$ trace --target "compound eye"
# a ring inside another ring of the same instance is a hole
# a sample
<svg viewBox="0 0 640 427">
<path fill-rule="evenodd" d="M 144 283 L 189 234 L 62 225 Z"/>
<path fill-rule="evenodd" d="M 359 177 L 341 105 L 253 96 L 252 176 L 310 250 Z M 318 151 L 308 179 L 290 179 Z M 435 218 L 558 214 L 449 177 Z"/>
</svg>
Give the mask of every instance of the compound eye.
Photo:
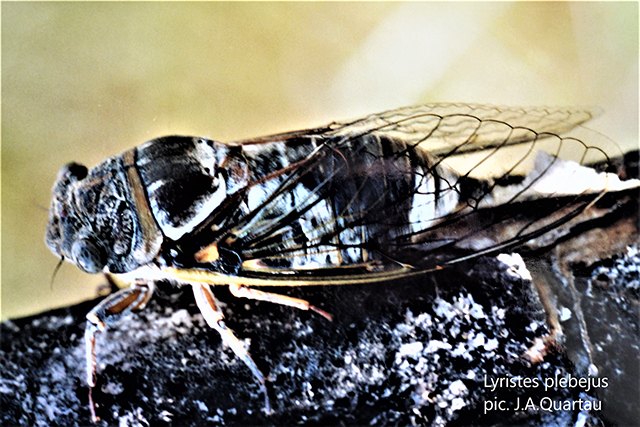
<svg viewBox="0 0 640 427">
<path fill-rule="evenodd" d="M 93 242 L 87 239 L 81 239 L 74 242 L 71 249 L 71 254 L 74 261 L 75 261 L 79 268 L 88 273 L 92 274 L 99 273 L 103 269 L 106 264 L 106 253 L 102 248 Z"/>
<path fill-rule="evenodd" d="M 84 179 L 88 173 L 88 169 L 84 166 L 80 164 L 76 163 L 69 163 L 60 170 L 58 174 L 58 180 L 62 180 L 77 181 Z"/>
</svg>

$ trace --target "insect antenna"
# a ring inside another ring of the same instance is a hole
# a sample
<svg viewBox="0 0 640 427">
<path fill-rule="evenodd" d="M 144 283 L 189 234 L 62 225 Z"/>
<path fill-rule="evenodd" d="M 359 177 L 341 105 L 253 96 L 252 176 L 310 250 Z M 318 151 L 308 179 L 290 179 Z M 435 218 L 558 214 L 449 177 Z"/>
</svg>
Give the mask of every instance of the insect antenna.
<svg viewBox="0 0 640 427">
<path fill-rule="evenodd" d="M 39 203 L 33 203 L 38 209 L 42 211 L 48 212 L 51 210 L 48 207 L 44 206 Z"/>
<path fill-rule="evenodd" d="M 64 256 L 61 256 L 61 258 L 54 269 L 53 273 L 51 277 L 50 284 L 50 290 L 53 291 L 53 286 L 55 278 L 55 277 L 62 266 L 65 260 Z"/>
</svg>

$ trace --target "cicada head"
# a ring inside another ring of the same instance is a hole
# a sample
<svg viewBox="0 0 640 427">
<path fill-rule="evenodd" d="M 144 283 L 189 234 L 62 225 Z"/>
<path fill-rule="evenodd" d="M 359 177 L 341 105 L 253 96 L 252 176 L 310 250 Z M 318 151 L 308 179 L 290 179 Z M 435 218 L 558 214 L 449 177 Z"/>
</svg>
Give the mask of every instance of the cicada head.
<svg viewBox="0 0 640 427">
<path fill-rule="evenodd" d="M 52 200 L 46 234 L 46 244 L 53 253 L 75 264 L 86 273 L 97 273 L 101 272 L 122 273 L 133 270 L 151 261 L 157 254 L 162 238 L 160 233 L 146 234 L 137 212 L 120 158 L 116 157 L 107 160 L 90 171 L 84 166 L 74 163 L 69 164 L 62 168 L 53 189 Z"/>
<path fill-rule="evenodd" d="M 83 228 L 69 190 L 78 182 L 87 176 L 88 171 L 85 166 L 74 163 L 70 163 L 61 169 L 53 191 L 53 195 L 46 235 L 46 242 L 51 251 L 55 254 L 73 261 L 83 270 L 90 273 L 98 273 L 106 264 L 106 252 L 101 246 L 85 238 L 75 239 L 76 233 L 72 231 Z"/>
</svg>

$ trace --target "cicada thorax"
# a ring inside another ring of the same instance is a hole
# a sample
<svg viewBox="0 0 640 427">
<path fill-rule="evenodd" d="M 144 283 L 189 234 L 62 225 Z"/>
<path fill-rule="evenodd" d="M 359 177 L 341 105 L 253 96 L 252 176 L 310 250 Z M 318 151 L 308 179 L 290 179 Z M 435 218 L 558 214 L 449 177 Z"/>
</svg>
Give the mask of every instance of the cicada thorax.
<svg viewBox="0 0 640 427">
<path fill-rule="evenodd" d="M 151 211 L 164 235 L 174 241 L 179 240 L 183 235 L 192 231 L 224 200 L 228 192 L 226 170 L 218 166 L 224 162 L 230 151 L 230 147 L 202 138 L 172 136 L 153 140 L 137 148 L 136 166 L 146 193 Z"/>
</svg>

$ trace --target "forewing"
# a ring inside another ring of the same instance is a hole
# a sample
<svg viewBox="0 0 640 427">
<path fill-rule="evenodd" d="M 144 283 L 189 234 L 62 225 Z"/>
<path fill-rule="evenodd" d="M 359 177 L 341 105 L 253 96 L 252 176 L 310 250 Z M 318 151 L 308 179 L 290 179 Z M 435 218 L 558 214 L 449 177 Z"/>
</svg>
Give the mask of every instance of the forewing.
<svg viewBox="0 0 640 427">
<path fill-rule="evenodd" d="M 241 141 L 236 144 L 256 144 L 312 135 L 340 136 L 343 143 L 368 134 L 377 134 L 405 141 L 407 145 L 424 149 L 434 158 L 451 166 L 462 175 L 497 178 L 516 173 L 523 175 L 532 169 L 537 151 L 544 150 L 554 156 L 584 164 L 608 163 L 611 157 L 623 154 L 614 142 L 581 126 L 585 122 L 599 115 L 601 110 L 594 108 L 532 107 L 508 107 L 474 104 L 437 103 L 401 108 L 350 121 L 334 122 L 326 126 L 310 129 L 290 132 Z M 334 148 L 340 148 L 337 142 Z"/>
<path fill-rule="evenodd" d="M 541 136 L 563 134 L 598 115 L 598 109 L 542 108 L 538 107 L 518 108 L 471 104 L 427 104 L 402 108 L 368 116 L 358 120 L 332 123 L 329 127 L 332 133 L 348 137 L 376 132 L 401 139 L 412 145 L 423 145 L 434 156 L 444 156 L 482 150 L 494 147 L 528 142 L 537 135 Z M 517 129 L 523 129 L 531 132 L 512 132 Z"/>
</svg>

